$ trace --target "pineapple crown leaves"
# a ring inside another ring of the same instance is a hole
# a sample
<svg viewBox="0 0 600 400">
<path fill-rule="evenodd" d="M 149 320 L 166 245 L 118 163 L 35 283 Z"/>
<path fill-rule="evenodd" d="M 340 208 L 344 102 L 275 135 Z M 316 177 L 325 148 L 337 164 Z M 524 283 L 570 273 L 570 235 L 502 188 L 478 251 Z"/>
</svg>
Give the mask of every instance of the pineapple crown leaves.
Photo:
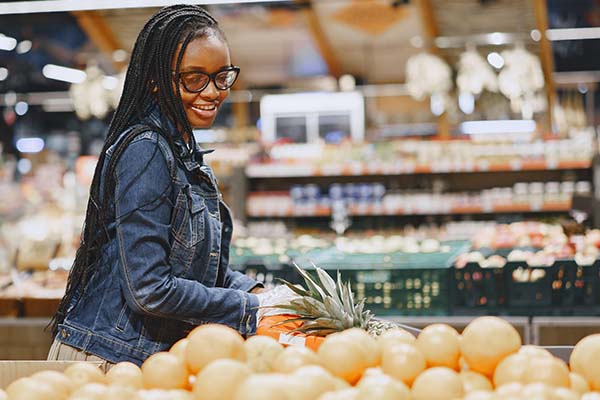
<svg viewBox="0 0 600 400">
<path fill-rule="evenodd" d="M 303 324 L 293 331 L 323 336 L 333 332 L 355 327 L 367 328 L 373 316 L 370 311 L 364 309 L 364 299 L 359 302 L 355 303 L 351 287 L 349 282 L 343 283 L 339 270 L 337 274 L 337 282 L 325 271 L 313 264 L 318 280 L 316 280 L 306 271 L 294 264 L 295 268 L 304 280 L 307 290 L 282 279 L 278 280 L 300 297 L 287 303 L 269 306 L 263 308 L 277 308 L 290 311 L 290 313 L 297 314 L 298 318 L 290 318 L 275 325 L 281 325 L 291 322 L 303 322 Z"/>
</svg>

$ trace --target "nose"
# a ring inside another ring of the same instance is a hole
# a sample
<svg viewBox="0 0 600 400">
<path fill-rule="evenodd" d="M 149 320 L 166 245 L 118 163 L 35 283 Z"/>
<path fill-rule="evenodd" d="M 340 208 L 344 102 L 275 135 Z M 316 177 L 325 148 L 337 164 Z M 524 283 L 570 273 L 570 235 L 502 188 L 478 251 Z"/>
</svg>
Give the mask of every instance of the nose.
<svg viewBox="0 0 600 400">
<path fill-rule="evenodd" d="M 219 96 L 220 93 L 213 80 L 211 79 L 209 83 L 205 89 L 200 93 L 200 96 L 204 99 L 211 101 L 212 101 L 216 100 Z"/>
</svg>

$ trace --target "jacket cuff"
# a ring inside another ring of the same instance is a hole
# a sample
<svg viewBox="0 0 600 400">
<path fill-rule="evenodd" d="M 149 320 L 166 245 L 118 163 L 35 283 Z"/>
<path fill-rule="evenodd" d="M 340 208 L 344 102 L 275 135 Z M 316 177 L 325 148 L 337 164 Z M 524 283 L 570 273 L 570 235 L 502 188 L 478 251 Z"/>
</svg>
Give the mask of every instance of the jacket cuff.
<svg viewBox="0 0 600 400">
<path fill-rule="evenodd" d="M 240 328 L 240 333 L 246 336 L 250 336 L 256 334 L 257 324 L 258 326 L 257 313 L 259 305 L 259 300 L 257 296 L 253 294 L 245 292 L 240 292 L 245 298 L 244 305 L 245 303 L 245 308 L 243 311 L 243 315 Z"/>
<path fill-rule="evenodd" d="M 241 290 L 245 292 L 249 292 L 256 287 L 265 287 L 261 283 L 243 274 L 241 274 L 231 283 L 230 288 L 233 289 Z"/>
</svg>

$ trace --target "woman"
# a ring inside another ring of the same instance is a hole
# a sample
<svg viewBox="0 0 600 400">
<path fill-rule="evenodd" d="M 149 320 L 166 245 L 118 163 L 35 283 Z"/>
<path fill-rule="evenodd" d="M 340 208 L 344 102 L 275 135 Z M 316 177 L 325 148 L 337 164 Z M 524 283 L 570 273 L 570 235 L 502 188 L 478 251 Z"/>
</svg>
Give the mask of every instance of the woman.
<svg viewBox="0 0 600 400">
<path fill-rule="evenodd" d="M 202 158 L 208 151 L 200 149 L 195 143 L 192 128 L 209 128 L 240 71 L 231 64 L 229 50 L 223 33 L 214 19 L 199 6 L 177 5 L 161 9 L 144 26 L 135 43 L 121 99 L 110 126 L 107 138 L 96 169 L 91 189 L 82 241 L 69 277 L 67 290 L 52 324 L 55 339 L 48 359 L 102 360 L 108 364 L 124 361 L 140 364 L 153 353 L 165 350 L 199 324 L 218 323 L 228 325 L 244 335 L 252 335 L 256 328 L 259 297 L 254 294 L 262 290 L 258 282 L 228 268 L 228 256 L 232 227 L 231 215 L 221 198 L 214 175 Z"/>
</svg>

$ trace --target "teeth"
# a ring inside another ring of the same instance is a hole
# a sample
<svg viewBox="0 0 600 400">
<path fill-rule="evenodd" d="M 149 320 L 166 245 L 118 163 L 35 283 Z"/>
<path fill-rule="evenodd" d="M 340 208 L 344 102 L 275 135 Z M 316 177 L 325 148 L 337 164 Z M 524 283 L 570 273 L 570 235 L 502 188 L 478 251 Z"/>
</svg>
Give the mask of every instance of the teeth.
<svg viewBox="0 0 600 400">
<path fill-rule="evenodd" d="M 212 105 L 208 106 L 192 106 L 192 108 L 194 108 L 198 110 L 207 111 L 211 111 L 215 109 L 216 107 L 215 105 Z"/>
</svg>

